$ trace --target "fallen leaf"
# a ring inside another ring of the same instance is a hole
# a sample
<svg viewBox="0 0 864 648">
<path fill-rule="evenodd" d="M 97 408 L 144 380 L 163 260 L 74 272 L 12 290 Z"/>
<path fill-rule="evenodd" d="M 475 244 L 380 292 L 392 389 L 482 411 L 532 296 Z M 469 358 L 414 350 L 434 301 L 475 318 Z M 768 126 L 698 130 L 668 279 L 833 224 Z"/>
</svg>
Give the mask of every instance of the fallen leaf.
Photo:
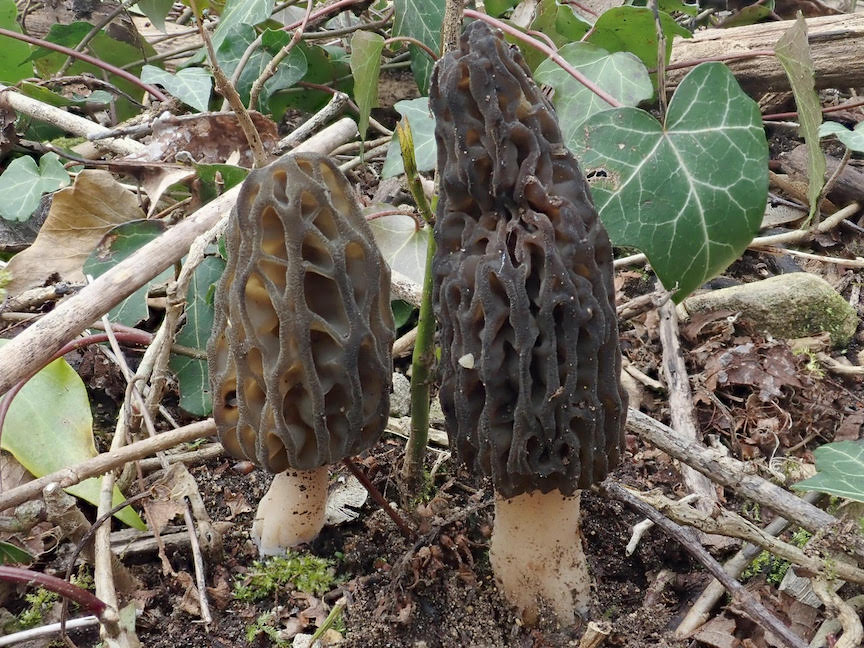
<svg viewBox="0 0 864 648">
<path fill-rule="evenodd" d="M 7 267 L 13 278 L 7 287 L 10 296 L 42 284 L 55 273 L 65 281 L 79 282 L 84 280 L 82 269 L 84 262 L 104 235 L 116 225 L 129 221 L 144 218 L 136 197 L 113 178 L 108 172 L 97 170 L 85 170 L 78 175 L 73 186 L 56 192 L 47 218 L 32 246 L 12 258 Z"/>
<path fill-rule="evenodd" d="M 736 626 L 735 620 L 724 616 L 720 616 L 712 619 L 702 626 L 693 638 L 713 648 L 737 648 L 740 644 L 740 640 L 735 637 L 734 633 Z"/>
<path fill-rule="evenodd" d="M 225 505 L 230 509 L 230 514 L 227 519 L 231 520 L 240 514 L 252 511 L 252 508 L 242 493 L 236 493 L 228 492 L 223 498 Z"/>
</svg>

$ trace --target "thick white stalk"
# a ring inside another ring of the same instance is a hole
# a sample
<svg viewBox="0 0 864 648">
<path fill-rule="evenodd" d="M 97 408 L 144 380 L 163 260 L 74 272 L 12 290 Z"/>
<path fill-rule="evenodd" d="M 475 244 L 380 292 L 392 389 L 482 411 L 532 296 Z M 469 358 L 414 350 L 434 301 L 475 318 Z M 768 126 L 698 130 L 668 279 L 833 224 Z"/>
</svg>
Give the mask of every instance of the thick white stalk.
<svg viewBox="0 0 864 648">
<path fill-rule="evenodd" d="M 580 491 L 568 498 L 556 490 L 546 494 L 533 492 L 506 499 L 496 493 L 495 508 L 495 523 L 490 545 L 490 560 L 499 588 L 507 600 L 517 608 L 522 619 L 529 625 L 535 623 L 545 609 L 554 613 L 562 625 L 573 625 L 577 616 L 583 616 L 589 609 L 591 581 L 582 547 L 580 524 Z"/>
<path fill-rule="evenodd" d="M 309 542 L 317 537 L 324 525 L 329 473 L 328 466 L 308 471 L 290 469 L 275 476 L 269 489 L 260 501 L 252 527 L 252 536 L 262 555 L 278 555 L 297 545 Z"/>
</svg>

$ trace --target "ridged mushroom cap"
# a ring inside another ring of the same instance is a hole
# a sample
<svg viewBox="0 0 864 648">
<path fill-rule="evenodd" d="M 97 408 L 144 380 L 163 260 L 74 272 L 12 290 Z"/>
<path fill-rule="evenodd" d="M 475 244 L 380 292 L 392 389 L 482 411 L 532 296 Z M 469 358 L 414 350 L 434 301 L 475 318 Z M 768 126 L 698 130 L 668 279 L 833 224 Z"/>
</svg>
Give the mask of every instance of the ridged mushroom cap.
<svg viewBox="0 0 864 648">
<path fill-rule="evenodd" d="M 468 465 L 492 477 L 497 492 L 509 497 L 536 490 L 546 493 L 556 488 L 566 495 L 602 479 L 620 458 L 627 398 L 619 383 L 621 365 L 615 312 L 611 244 L 594 207 L 586 181 L 573 156 L 564 145 L 554 110 L 534 83 L 520 54 L 486 24 L 477 20 L 466 28 L 458 49 L 440 60 L 433 75 L 430 103 L 435 120 L 441 185 L 435 228 L 437 250 L 433 265 L 437 317 L 441 333 L 441 400 L 452 444 Z"/>
<path fill-rule="evenodd" d="M 215 315 L 213 332 L 208 345 L 209 371 L 219 438 L 232 455 L 250 460 L 274 473 L 288 469 L 311 470 L 362 452 L 377 441 L 387 421 L 392 370 L 391 349 L 395 331 L 390 306 L 390 275 L 344 175 L 327 157 L 310 154 L 287 156 L 264 168 L 252 171 L 244 182 L 226 232 L 228 263 L 214 295 Z"/>
</svg>

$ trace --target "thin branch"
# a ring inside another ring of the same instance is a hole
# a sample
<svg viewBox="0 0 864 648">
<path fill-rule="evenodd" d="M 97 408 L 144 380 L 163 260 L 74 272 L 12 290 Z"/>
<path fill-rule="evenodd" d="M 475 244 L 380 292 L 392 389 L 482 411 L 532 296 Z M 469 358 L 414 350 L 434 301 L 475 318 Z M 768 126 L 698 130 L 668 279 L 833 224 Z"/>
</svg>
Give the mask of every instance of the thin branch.
<svg viewBox="0 0 864 648">
<path fill-rule="evenodd" d="M 463 14 L 467 17 L 482 20 L 542 52 L 578 81 L 612 107 L 617 108 L 623 106 L 620 102 L 582 74 L 555 51 L 536 39 L 501 21 L 474 10 L 465 9 Z"/>
<path fill-rule="evenodd" d="M 4 36 L 65 54 L 96 66 L 131 83 L 140 88 L 158 100 L 164 102 L 169 99 L 156 87 L 144 83 L 136 76 L 127 71 L 117 67 L 90 55 L 48 41 L 12 31 L 4 28 L 0 28 L 0 36 Z"/>
</svg>

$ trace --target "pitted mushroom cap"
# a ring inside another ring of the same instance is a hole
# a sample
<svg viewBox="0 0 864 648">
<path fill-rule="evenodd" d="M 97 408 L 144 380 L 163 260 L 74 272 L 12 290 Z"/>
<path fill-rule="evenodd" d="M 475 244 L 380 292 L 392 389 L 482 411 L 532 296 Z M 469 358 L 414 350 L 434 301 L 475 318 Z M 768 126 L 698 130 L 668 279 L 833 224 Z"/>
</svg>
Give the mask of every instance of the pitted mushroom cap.
<svg viewBox="0 0 864 648">
<path fill-rule="evenodd" d="M 627 398 L 619 383 L 620 367 L 610 242 L 593 205 L 587 184 L 572 154 L 565 148 L 554 111 L 533 82 L 520 54 L 486 24 L 477 20 L 466 28 L 458 49 L 440 60 L 433 76 L 430 103 L 435 119 L 441 187 L 435 229 L 437 250 L 433 265 L 437 319 L 441 330 L 442 361 L 441 401 L 452 443 L 467 464 L 492 477 L 496 490 L 507 498 L 535 490 L 546 492 L 557 489 L 566 495 L 602 479 L 620 458 Z"/>
<path fill-rule="evenodd" d="M 248 459 L 275 473 L 288 469 L 311 470 L 362 452 L 377 441 L 387 422 L 392 365 L 393 320 L 389 302 L 390 275 L 344 175 L 327 157 L 309 154 L 287 156 L 262 169 L 251 172 L 242 187 L 226 233 L 228 263 L 214 295 L 215 320 L 207 351 L 215 418 L 221 442 L 232 455 Z"/>
</svg>

